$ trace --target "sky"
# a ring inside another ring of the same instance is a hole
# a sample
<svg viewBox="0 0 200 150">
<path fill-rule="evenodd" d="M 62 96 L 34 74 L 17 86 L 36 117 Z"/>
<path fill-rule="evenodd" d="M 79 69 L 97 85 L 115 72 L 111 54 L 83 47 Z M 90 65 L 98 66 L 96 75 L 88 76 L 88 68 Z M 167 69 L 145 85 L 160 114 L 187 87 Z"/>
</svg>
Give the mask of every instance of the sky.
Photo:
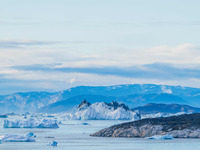
<svg viewBox="0 0 200 150">
<path fill-rule="evenodd" d="M 97 86 L 123 84 L 143 84 L 147 83 L 200 87 L 200 17 L 199 0 L 139 0 L 55 0 L 4 0 L 0 2 L 0 94 L 7 94 L 16 92 L 37 91 L 50 91 L 50 92 L 62 90 L 72 87 L 83 85 Z"/>
</svg>

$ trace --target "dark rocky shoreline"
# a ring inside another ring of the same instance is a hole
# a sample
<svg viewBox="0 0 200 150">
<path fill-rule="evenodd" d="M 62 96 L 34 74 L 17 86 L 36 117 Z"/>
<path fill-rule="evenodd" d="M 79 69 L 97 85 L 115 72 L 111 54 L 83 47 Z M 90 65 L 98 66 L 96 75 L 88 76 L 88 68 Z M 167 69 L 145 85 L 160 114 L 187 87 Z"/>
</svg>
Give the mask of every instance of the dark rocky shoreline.
<svg viewBox="0 0 200 150">
<path fill-rule="evenodd" d="M 155 118 L 149 118 L 131 122 L 119 124 L 120 125 L 115 125 L 105 129 L 103 129 L 93 134 L 90 135 L 92 136 L 105 137 L 143 137 L 141 138 L 157 135 L 167 135 L 167 134 L 171 135 L 175 138 L 200 138 L 200 113 L 196 113 L 194 114 L 186 114 L 178 116 L 165 117 Z"/>
</svg>

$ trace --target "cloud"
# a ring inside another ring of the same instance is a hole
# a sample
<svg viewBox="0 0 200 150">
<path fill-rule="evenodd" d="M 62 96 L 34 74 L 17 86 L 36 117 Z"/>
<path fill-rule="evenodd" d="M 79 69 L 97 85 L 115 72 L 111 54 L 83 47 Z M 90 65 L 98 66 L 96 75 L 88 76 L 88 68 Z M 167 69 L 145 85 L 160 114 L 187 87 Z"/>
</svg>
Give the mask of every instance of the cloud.
<svg viewBox="0 0 200 150">
<path fill-rule="evenodd" d="M 200 79 L 196 78 L 179 78 L 175 80 L 172 80 L 167 78 L 163 79 L 154 77 L 155 78 L 149 77 L 150 78 L 146 77 L 147 78 L 141 77 L 129 77 L 112 75 L 108 75 L 83 73 L 73 73 L 59 72 L 31 71 L 18 71 L 17 73 L 13 74 L 8 74 L 0 75 L 0 94 L 4 94 L 16 92 L 31 91 L 58 91 L 67 89 L 76 86 L 105 86 L 123 84 L 152 84 L 175 85 L 184 86 L 199 87 L 200 89 Z M 74 77 L 76 81 L 72 84 L 70 83 L 70 79 L 72 82 Z M 166 89 L 165 92 L 167 91 Z"/>
<path fill-rule="evenodd" d="M 16 66 L 10 67 L 13 69 L 27 71 L 34 71 L 53 72 L 74 73 L 84 73 L 89 74 L 106 75 L 110 75 L 123 77 L 136 78 L 158 79 L 162 79 L 163 80 L 168 79 L 172 80 L 183 79 L 196 78 L 200 78 L 200 72 L 199 67 L 195 68 L 180 68 L 176 67 L 171 64 L 155 63 L 157 64 L 150 64 L 142 65 L 127 67 L 89 67 L 85 68 L 85 67 L 80 68 L 70 67 L 61 67 L 63 68 L 57 67 L 61 64 L 49 65 L 51 66 L 45 65 L 41 65 L 21 66 Z"/>
<path fill-rule="evenodd" d="M 53 89 L 51 90 L 65 89 L 71 86 L 84 85 L 107 85 L 116 84 L 139 83 L 147 83 L 166 84 L 190 86 L 194 86 L 199 87 L 200 83 L 200 49 L 198 46 L 191 44 L 184 44 L 172 47 L 166 46 L 161 46 L 143 49 L 104 49 L 100 51 L 84 51 L 77 49 L 63 49 L 39 48 L 9 49 L 9 51 L 1 49 L 0 60 L 0 78 L 7 80 L 28 81 L 34 85 L 40 89 Z M 27 86 L 25 82 L 22 82 L 25 90 Z M 22 85 L 15 82 L 12 83 L 22 86 Z M 56 84 L 57 81 L 60 84 Z"/>
<path fill-rule="evenodd" d="M 60 43 L 61 42 L 47 41 L 42 41 L 26 40 L 0 40 L 0 48 L 24 48 L 28 46 L 41 46 L 48 45 L 52 45 Z"/>
<path fill-rule="evenodd" d="M 151 48 L 135 49 L 106 48 L 97 50 L 81 47 L 77 48 L 61 48 L 53 47 L 50 43 L 40 42 L 33 43 L 32 44 L 42 44 L 39 47 L 35 46 L 26 47 L 24 44 L 24 48 L 10 48 L 9 50 L 1 48 L 0 51 L 1 52 L 0 59 L 1 60 L 0 65 L 4 64 L 5 65 L 26 65 L 43 64 L 62 63 L 62 67 L 105 67 L 109 66 L 120 67 L 128 67 L 148 64 L 163 63 L 169 64 L 180 65 L 200 64 L 200 47 L 192 44 L 184 44 L 176 46 L 171 47 L 167 46 L 159 46 Z M 14 45 L 10 44 L 10 47 L 15 46 L 20 47 L 20 43 L 18 46 L 14 41 Z M 48 46 L 42 47 L 46 44 L 50 44 Z M 31 45 L 31 42 L 28 42 L 28 45 Z"/>
<path fill-rule="evenodd" d="M 88 68 L 56 68 L 62 64 L 56 64 L 42 65 L 38 65 L 26 66 L 16 66 L 10 67 L 10 71 L 7 67 L 7 71 L 0 72 L 0 81 L 1 83 L 0 88 L 5 94 L 5 90 L 12 92 L 32 90 L 55 91 L 63 90 L 69 88 L 73 86 L 80 86 L 84 85 L 97 86 L 123 84 L 136 84 L 134 83 L 143 84 L 147 83 L 152 84 L 179 85 L 184 86 L 200 87 L 200 70 L 196 68 L 180 68 L 176 67 L 171 64 L 151 64 L 139 66 L 126 67 L 122 68 L 118 67 Z M 169 93 L 170 89 L 163 88 L 163 92 Z"/>
</svg>

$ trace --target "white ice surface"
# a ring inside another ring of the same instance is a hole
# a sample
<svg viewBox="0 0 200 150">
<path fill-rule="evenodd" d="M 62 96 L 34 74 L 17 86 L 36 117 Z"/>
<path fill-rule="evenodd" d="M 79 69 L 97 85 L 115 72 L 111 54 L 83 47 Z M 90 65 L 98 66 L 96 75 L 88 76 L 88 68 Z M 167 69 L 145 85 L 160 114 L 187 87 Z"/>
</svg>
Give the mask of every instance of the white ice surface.
<svg viewBox="0 0 200 150">
<path fill-rule="evenodd" d="M 139 118 L 137 113 L 139 112 L 134 112 L 130 110 L 126 110 L 122 107 L 117 107 L 119 108 L 115 109 L 111 106 L 109 106 L 103 102 L 100 103 L 96 103 L 92 104 L 89 106 L 84 106 L 80 109 L 78 109 L 75 113 L 71 114 L 70 115 L 69 119 L 80 120 L 138 120 Z"/>
<path fill-rule="evenodd" d="M 151 139 L 162 140 L 169 140 L 174 139 L 172 135 L 154 135 L 156 136 L 148 137 L 147 138 L 147 139 Z"/>
<path fill-rule="evenodd" d="M 32 138 L 27 136 L 15 135 L 11 134 L 8 134 L 0 136 L 0 140 L 3 142 L 35 142 L 35 139 Z"/>
<path fill-rule="evenodd" d="M 6 128 L 59 128 L 58 123 L 57 125 L 57 120 L 45 119 L 41 119 L 31 118 L 29 119 L 21 120 L 17 120 L 11 121 L 6 119 L 5 121 L 4 119 L 3 127 Z"/>
</svg>

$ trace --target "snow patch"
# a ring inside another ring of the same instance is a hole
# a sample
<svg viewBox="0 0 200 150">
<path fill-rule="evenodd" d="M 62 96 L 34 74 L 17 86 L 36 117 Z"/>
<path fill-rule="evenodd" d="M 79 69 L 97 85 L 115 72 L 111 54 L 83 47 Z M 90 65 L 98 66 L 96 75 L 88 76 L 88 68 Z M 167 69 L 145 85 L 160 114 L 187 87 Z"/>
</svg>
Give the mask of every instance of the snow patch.
<svg viewBox="0 0 200 150">
<path fill-rule="evenodd" d="M 162 86 L 162 91 L 163 93 L 172 94 L 172 90 L 168 88 L 167 90 L 166 86 Z"/>
</svg>

